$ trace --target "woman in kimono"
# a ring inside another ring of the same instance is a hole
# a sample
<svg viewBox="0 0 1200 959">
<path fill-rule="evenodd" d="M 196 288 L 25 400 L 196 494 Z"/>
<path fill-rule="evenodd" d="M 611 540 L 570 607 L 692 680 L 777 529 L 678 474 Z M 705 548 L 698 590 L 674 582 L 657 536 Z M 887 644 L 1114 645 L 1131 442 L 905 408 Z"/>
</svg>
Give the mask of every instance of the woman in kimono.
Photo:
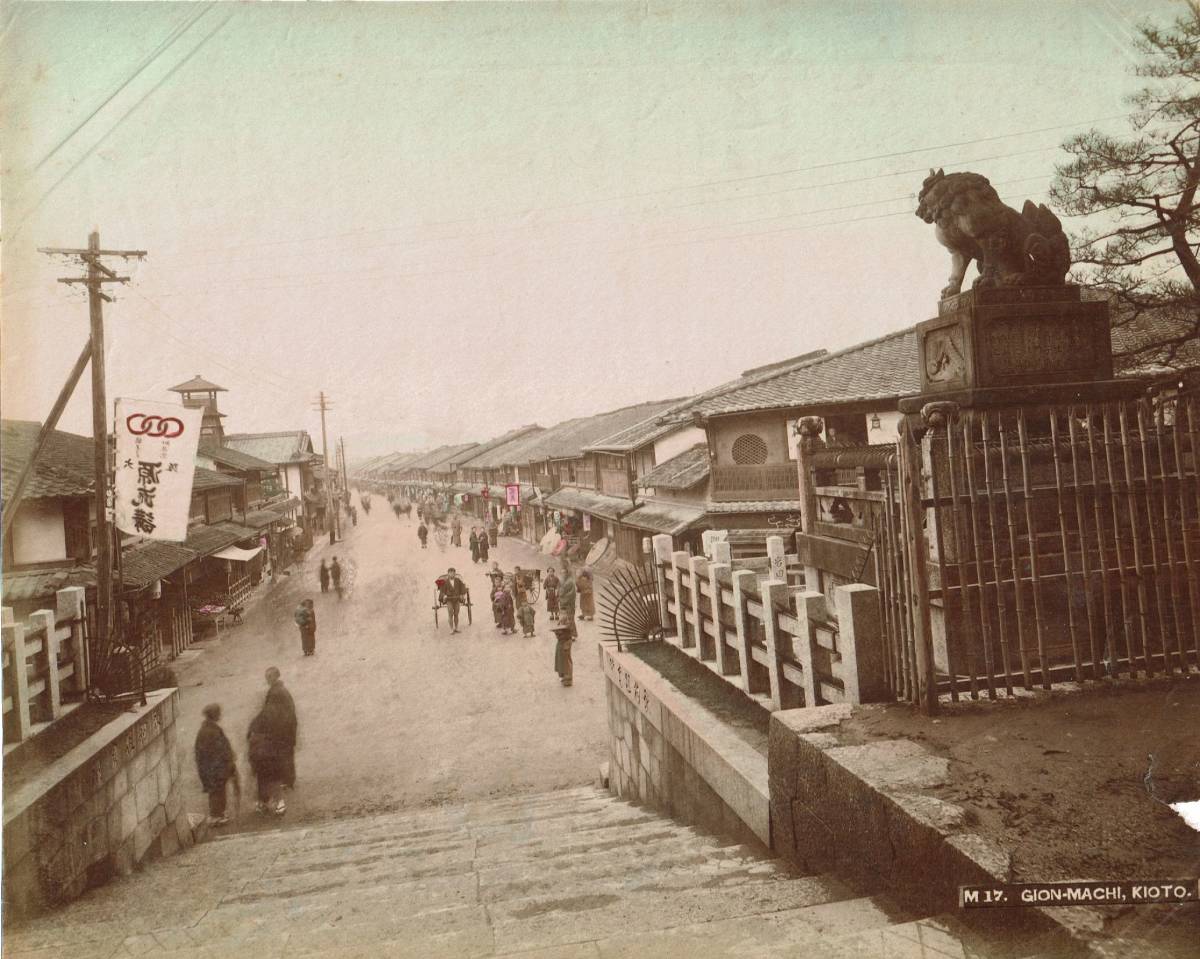
<svg viewBox="0 0 1200 959">
<path fill-rule="evenodd" d="M 546 606 L 549 618 L 553 621 L 558 619 L 559 607 L 558 594 L 559 580 L 552 567 L 548 567 L 546 576 L 543 580 L 543 585 L 546 595 Z"/>
<path fill-rule="evenodd" d="M 590 568 L 586 567 L 581 570 L 576 578 L 576 584 L 579 606 L 580 618 L 590 622 L 594 618 L 595 609 L 593 592 L 594 588 L 592 573 Z"/>
<path fill-rule="evenodd" d="M 493 599 L 493 607 L 498 625 L 503 635 L 514 634 L 516 625 L 512 595 L 505 589 L 500 589 L 495 592 Z"/>
<path fill-rule="evenodd" d="M 472 527 L 468 543 L 473 563 L 478 563 L 480 559 L 479 537 L 476 528 Z"/>
</svg>

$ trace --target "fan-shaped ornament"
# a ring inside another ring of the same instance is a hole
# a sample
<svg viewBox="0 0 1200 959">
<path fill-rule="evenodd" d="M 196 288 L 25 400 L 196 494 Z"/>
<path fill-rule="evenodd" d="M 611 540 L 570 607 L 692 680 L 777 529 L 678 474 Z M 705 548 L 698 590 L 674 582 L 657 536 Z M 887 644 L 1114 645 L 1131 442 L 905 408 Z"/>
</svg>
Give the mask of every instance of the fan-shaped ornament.
<svg viewBox="0 0 1200 959">
<path fill-rule="evenodd" d="M 651 570 L 644 567 L 623 566 L 614 570 L 605 583 L 599 598 L 599 619 L 602 633 L 616 641 L 619 650 L 626 644 L 663 639 L 663 631 L 659 610 L 656 580 Z"/>
</svg>

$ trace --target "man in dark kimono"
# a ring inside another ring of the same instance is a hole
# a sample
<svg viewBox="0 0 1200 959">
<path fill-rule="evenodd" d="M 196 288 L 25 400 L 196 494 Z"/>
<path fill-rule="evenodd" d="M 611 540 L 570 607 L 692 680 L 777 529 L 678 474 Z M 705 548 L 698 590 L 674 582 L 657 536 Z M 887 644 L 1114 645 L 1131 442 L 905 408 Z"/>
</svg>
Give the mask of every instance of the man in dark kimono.
<svg viewBox="0 0 1200 959">
<path fill-rule="evenodd" d="M 546 597 L 546 607 L 549 615 L 549 619 L 553 621 L 558 619 L 559 609 L 559 593 L 560 581 L 551 566 L 542 582 Z"/>
<path fill-rule="evenodd" d="M 473 564 L 478 563 L 480 558 L 479 539 L 477 529 L 473 527 L 468 541 Z"/>
<path fill-rule="evenodd" d="M 564 561 L 562 581 L 558 593 L 560 618 L 564 625 L 569 625 L 572 639 L 578 635 L 575 620 L 577 590 L 574 576 L 568 564 Z"/>
<path fill-rule="evenodd" d="M 555 669 L 560 678 L 561 684 L 566 687 L 573 686 L 573 660 L 572 656 L 573 626 L 564 621 L 552 628 L 556 638 L 555 659 Z"/>
<path fill-rule="evenodd" d="M 329 572 L 332 584 L 340 601 L 343 595 L 342 588 L 342 568 L 336 556 L 334 556 Z"/>
<path fill-rule="evenodd" d="M 294 620 L 297 624 L 300 632 L 302 647 L 302 654 L 309 657 L 315 653 L 316 619 L 314 605 L 312 599 L 304 599 L 294 612 Z"/>
<path fill-rule="evenodd" d="M 262 708 L 251 724 L 248 736 L 251 762 L 258 785 L 257 811 L 283 815 L 287 808 L 280 794 L 283 788 L 295 788 L 295 766 L 294 755 L 298 731 L 298 722 L 293 699 L 281 680 L 279 669 L 272 667 L 265 672 L 268 689 Z"/>
<path fill-rule="evenodd" d="M 228 780 L 237 778 L 237 768 L 231 744 L 219 724 L 221 709 L 218 704 L 210 704 L 203 708 L 204 720 L 196 736 L 194 749 L 199 777 L 204 791 L 208 796 L 210 825 L 223 826 L 229 822 L 226 812 Z"/>
</svg>

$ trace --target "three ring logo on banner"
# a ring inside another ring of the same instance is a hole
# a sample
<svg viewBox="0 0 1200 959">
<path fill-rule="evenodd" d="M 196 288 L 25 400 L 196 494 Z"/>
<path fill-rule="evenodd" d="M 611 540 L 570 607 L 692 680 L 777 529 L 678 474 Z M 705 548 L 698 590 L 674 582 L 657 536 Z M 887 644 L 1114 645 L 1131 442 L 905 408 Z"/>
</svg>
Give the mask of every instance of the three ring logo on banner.
<svg viewBox="0 0 1200 959">
<path fill-rule="evenodd" d="M 182 541 L 186 539 L 197 450 L 203 411 L 161 402 L 121 398 L 116 401 L 116 468 L 114 474 L 114 522 L 121 531 L 155 540 Z"/>
</svg>

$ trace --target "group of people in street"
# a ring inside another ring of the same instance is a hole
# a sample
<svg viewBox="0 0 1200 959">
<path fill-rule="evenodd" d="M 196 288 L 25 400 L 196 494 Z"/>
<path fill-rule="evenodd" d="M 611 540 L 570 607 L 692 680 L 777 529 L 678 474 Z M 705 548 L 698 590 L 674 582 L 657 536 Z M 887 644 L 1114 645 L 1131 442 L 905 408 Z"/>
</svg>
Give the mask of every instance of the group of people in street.
<svg viewBox="0 0 1200 959">
<path fill-rule="evenodd" d="M 473 563 L 488 562 L 490 547 L 497 542 L 497 533 L 483 527 L 472 527 L 468 541 L 468 546 L 470 550 Z"/>
<path fill-rule="evenodd" d="M 282 792 L 293 789 L 296 783 L 295 752 L 298 736 L 298 720 L 294 701 L 277 668 L 271 667 L 264 673 L 268 689 L 261 708 L 250 723 L 247 734 L 247 757 L 256 782 L 256 812 L 284 816 L 287 807 Z M 232 782 L 236 802 L 240 804 L 241 784 L 235 752 L 220 723 L 222 713 L 220 704 L 212 703 L 203 708 L 204 720 L 195 739 L 194 750 L 198 773 L 203 790 L 208 796 L 210 824 L 218 827 L 228 824 L 228 790 Z"/>
</svg>

